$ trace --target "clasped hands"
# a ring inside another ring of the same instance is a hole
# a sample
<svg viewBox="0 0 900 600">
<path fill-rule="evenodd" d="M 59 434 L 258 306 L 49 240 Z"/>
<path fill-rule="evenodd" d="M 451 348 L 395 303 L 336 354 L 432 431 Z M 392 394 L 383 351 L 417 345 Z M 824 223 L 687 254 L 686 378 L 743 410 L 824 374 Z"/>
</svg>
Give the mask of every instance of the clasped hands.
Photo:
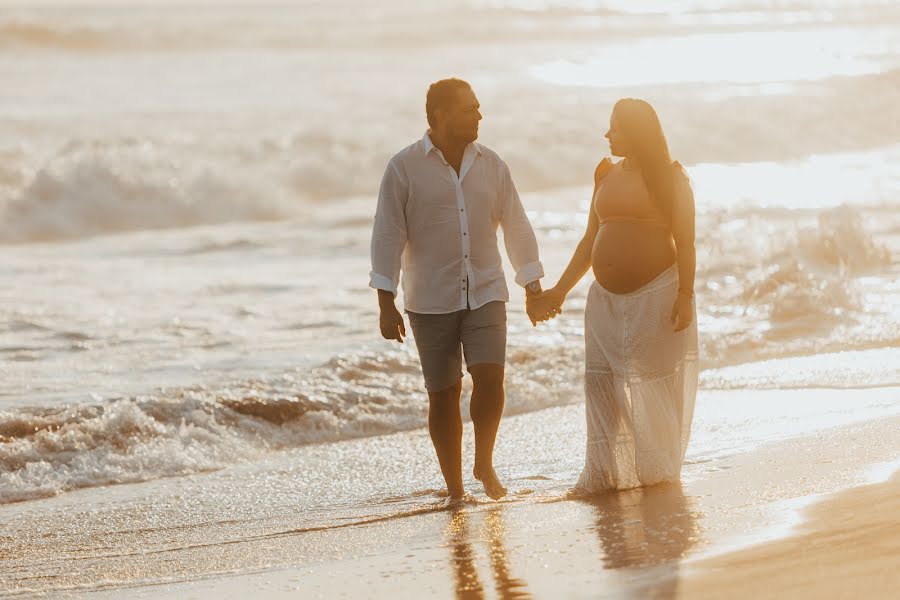
<svg viewBox="0 0 900 600">
<path fill-rule="evenodd" d="M 565 299 L 565 294 L 558 290 L 554 287 L 544 291 L 531 294 L 526 294 L 526 311 L 534 327 L 539 322 L 547 321 L 559 315 L 562 311 L 562 305 Z"/>
</svg>

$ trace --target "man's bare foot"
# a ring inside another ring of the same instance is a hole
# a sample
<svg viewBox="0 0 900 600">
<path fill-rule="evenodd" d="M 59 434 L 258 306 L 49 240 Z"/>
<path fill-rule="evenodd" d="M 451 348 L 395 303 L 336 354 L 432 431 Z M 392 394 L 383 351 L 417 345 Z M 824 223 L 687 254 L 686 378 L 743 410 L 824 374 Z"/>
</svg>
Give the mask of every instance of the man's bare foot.
<svg viewBox="0 0 900 600">
<path fill-rule="evenodd" d="M 466 496 L 465 492 L 463 488 L 459 488 L 458 490 L 454 489 L 455 490 L 447 490 L 446 494 L 449 499 L 454 500 L 458 500 L 462 499 Z"/>
<path fill-rule="evenodd" d="M 471 505 L 477 505 L 477 499 L 470 494 L 465 494 L 460 497 L 448 497 L 444 502 L 444 507 L 448 509 L 459 509 Z"/>
<path fill-rule="evenodd" d="M 461 499 L 470 496 L 465 493 L 464 487 L 461 484 L 459 487 L 455 487 L 451 489 L 447 488 L 433 491 L 436 496 L 451 499 Z"/>
<path fill-rule="evenodd" d="M 485 494 L 495 500 L 499 499 L 505 496 L 508 491 L 500 482 L 493 468 L 494 467 L 480 468 L 476 467 L 473 471 L 474 477 L 483 483 Z"/>
</svg>

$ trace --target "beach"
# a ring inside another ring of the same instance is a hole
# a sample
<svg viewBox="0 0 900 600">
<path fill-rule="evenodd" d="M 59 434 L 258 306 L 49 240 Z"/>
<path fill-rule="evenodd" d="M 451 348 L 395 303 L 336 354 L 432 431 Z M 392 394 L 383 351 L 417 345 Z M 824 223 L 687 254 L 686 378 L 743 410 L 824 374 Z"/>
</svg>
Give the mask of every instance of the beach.
<svg viewBox="0 0 900 600">
<path fill-rule="evenodd" d="M 387 498 L 355 522 L 323 529 L 294 527 L 302 518 L 287 511 L 272 517 L 262 508 L 238 529 L 245 534 L 252 522 L 258 535 L 235 538 L 234 531 L 216 530 L 217 543 L 210 544 L 209 525 L 173 534 L 166 527 L 144 532 L 116 532 L 120 551 L 90 558 L 90 551 L 72 546 L 64 557 L 55 549 L 42 568 L 71 590 L 59 597 L 120 598 L 239 598 L 251 595 L 267 598 L 396 597 L 606 597 L 610 598 L 777 597 L 844 597 L 848 591 L 866 589 L 881 598 L 896 580 L 896 477 L 886 480 L 897 466 L 897 431 L 900 415 L 820 431 L 811 436 L 766 444 L 758 449 L 709 463 L 688 464 L 684 483 L 578 498 L 566 497 L 565 461 L 553 459 L 575 449 L 582 430 L 575 407 L 512 418 L 504 426 L 500 462 L 508 473 L 507 461 L 520 457 L 550 430 L 558 434 L 557 442 L 549 443 L 543 475 L 518 477 L 511 481 L 512 497 L 498 503 L 477 495 L 475 503 L 452 510 L 435 498 L 404 507 L 409 498 Z M 84 535 L 101 523 L 118 522 L 169 495 L 143 485 L 126 494 L 111 495 L 84 525 Z M 400 433 L 379 447 L 380 455 L 395 455 L 400 466 L 410 452 L 428 450 L 422 435 Z M 245 496 L 259 481 L 239 485 L 232 480 L 232 492 L 219 498 L 220 505 L 253 504 Z M 280 488 L 275 472 L 266 475 L 269 496 Z M 335 455 L 351 455 L 356 442 L 330 449 Z M 141 544 L 125 553 L 128 537 Z M 110 591 L 94 591 L 102 578 Z M 465 433 L 468 447 L 472 444 L 471 429 Z M 885 398 L 896 400 L 896 387 Z"/>
<path fill-rule="evenodd" d="M 363 3 L 359 0 L 252 2 L 0 0 L 0 440 L 0 597 L 92 598 L 483 597 L 887 597 L 897 584 L 896 474 L 900 452 L 900 11 L 890 2 L 623 1 L 537 0 Z M 465 504 L 449 507 L 427 428 L 427 400 L 414 339 L 390 344 L 379 336 L 376 293 L 368 287 L 372 225 L 379 183 L 390 156 L 425 134 L 424 94 L 431 82 L 449 75 L 470 80 L 484 115 L 478 140 L 506 161 L 536 236 L 548 286 L 556 281 L 585 230 L 595 165 L 610 152 L 604 136 L 613 104 L 621 97 L 645 97 L 658 111 L 672 154 L 688 172 L 696 201 L 696 303 L 700 345 L 699 393 L 681 483 L 583 498 L 569 496 L 584 462 L 584 311 L 590 277 L 573 288 L 559 317 L 532 328 L 510 264 L 505 409 L 496 449 L 496 468 L 511 494 L 490 502 L 472 476 L 471 377 L 463 379 Z"/>
<path fill-rule="evenodd" d="M 735 589 L 741 590 L 740 597 L 752 598 L 775 592 L 797 598 L 882 596 L 897 587 L 896 563 L 898 532 L 896 518 L 898 485 L 896 477 L 889 483 L 865 488 L 822 503 L 811 512 L 810 521 L 797 536 L 778 543 L 697 566 L 705 571 L 683 588 L 685 597 L 720 597 Z"/>
</svg>

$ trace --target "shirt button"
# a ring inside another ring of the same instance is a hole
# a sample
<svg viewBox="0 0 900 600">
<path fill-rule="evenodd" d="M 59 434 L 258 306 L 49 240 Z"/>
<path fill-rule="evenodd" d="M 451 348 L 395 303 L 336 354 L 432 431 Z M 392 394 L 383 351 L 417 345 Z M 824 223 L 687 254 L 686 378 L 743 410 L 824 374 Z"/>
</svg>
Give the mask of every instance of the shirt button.
<svg viewBox="0 0 900 600">
<path fill-rule="evenodd" d="M 464 212 L 464 209 L 461 208 L 460 211 L 463 212 Z"/>
<path fill-rule="evenodd" d="M 464 232 L 463 235 L 466 236 L 467 236 L 467 232 Z"/>
</svg>

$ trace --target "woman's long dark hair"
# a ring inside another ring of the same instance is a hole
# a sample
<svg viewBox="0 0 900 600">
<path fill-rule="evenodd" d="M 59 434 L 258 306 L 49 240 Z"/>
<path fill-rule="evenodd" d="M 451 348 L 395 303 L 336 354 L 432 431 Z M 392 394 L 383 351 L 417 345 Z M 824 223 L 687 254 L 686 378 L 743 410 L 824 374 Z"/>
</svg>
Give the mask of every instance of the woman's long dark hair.
<svg viewBox="0 0 900 600">
<path fill-rule="evenodd" d="M 666 219 L 671 223 L 673 214 L 674 192 L 673 167 L 666 139 L 656 112 L 648 102 L 633 98 L 623 98 L 616 103 L 613 110 L 614 117 L 626 140 L 630 151 L 639 164 L 645 184 L 651 196 Z"/>
</svg>

